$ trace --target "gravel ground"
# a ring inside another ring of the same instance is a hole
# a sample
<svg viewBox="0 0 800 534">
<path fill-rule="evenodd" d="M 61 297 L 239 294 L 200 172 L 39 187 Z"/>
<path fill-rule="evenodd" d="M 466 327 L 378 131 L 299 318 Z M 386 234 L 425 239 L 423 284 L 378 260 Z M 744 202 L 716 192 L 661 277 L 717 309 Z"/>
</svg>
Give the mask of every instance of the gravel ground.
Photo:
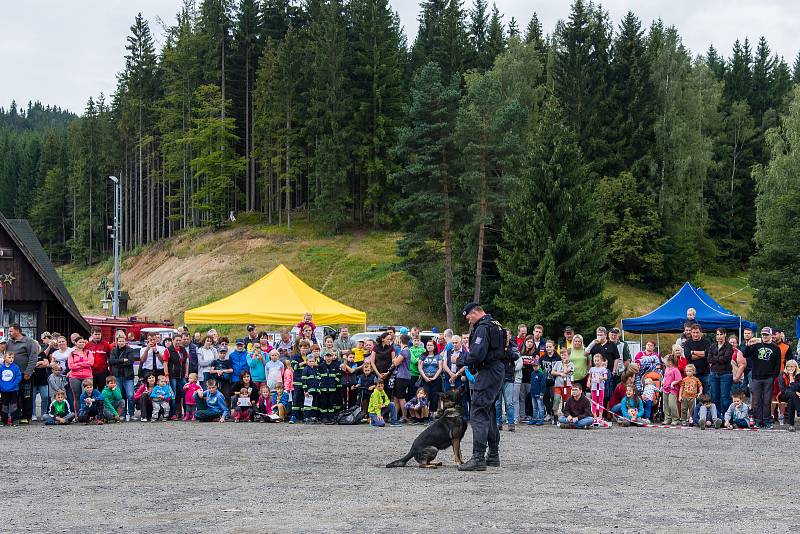
<svg viewBox="0 0 800 534">
<path fill-rule="evenodd" d="M 384 464 L 403 455 L 421 427 L 386 428 L 219 423 L 209 424 L 172 422 L 93 426 L 0 428 L 0 437 L 5 453 L 1 494 L 9 514 L 0 526 L 1 532 L 240 532 L 388 532 L 540 531 L 571 532 L 734 532 L 787 532 L 793 529 L 797 501 L 797 459 L 800 433 L 618 428 L 586 431 L 524 426 L 515 433 L 503 432 L 501 447 L 502 467 L 481 473 L 460 473 L 454 468 L 450 449 L 439 455 L 446 465 L 438 469 L 418 469 L 413 459 L 405 469 L 385 469 Z M 463 449 L 466 459 L 471 451 L 471 433 L 469 429 Z"/>
</svg>

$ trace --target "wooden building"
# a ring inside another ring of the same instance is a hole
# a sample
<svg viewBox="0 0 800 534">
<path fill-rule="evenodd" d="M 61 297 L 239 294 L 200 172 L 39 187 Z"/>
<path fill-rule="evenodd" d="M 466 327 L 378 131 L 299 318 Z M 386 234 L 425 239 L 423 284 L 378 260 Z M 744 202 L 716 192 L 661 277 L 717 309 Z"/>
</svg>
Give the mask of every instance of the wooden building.
<svg viewBox="0 0 800 534">
<path fill-rule="evenodd" d="M 0 327 L 6 327 L 11 323 L 19 323 L 25 333 L 38 340 L 43 332 L 48 331 L 52 332 L 56 331 L 68 337 L 70 333 L 77 332 L 85 336 L 89 334 L 89 325 L 82 316 L 28 222 L 20 219 L 7 219 L 0 213 L 0 283 L 2 283 L 2 301 L 3 315 Z"/>
</svg>

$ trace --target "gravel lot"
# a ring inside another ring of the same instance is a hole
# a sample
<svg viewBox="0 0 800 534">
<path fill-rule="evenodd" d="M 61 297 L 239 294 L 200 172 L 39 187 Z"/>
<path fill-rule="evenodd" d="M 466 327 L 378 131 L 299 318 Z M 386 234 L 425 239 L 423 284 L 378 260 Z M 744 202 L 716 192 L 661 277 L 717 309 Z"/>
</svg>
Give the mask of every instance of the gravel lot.
<svg viewBox="0 0 800 534">
<path fill-rule="evenodd" d="M 252 424 L 171 423 L 92 426 L 0 428 L 5 454 L 1 495 L 10 513 L 0 527 L 1 532 L 240 532 L 390 532 L 539 531 L 572 532 L 670 532 L 692 530 L 703 532 L 789 532 L 796 523 L 798 433 L 618 428 L 587 431 L 524 427 L 514 434 L 503 432 L 501 447 L 503 467 L 482 473 L 460 473 L 455 469 L 449 449 L 439 456 L 446 466 L 438 469 L 417 469 L 412 459 L 407 468 L 388 470 L 382 466 L 404 454 L 421 427 L 386 428 Z M 472 450 L 469 429 L 463 449 L 466 459 Z"/>
</svg>

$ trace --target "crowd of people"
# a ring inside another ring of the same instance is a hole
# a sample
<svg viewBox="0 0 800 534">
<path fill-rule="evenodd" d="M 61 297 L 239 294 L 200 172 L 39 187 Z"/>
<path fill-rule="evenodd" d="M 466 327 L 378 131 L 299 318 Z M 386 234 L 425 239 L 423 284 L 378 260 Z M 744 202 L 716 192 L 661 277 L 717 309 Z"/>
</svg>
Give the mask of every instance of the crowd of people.
<svg viewBox="0 0 800 534">
<path fill-rule="evenodd" d="M 311 314 L 306 314 L 295 337 L 285 328 L 276 339 L 250 325 L 245 336 L 232 342 L 214 330 L 193 335 L 185 328 L 173 337 L 148 336 L 143 347 L 133 347 L 122 331 L 115 340 L 104 340 L 100 328 L 94 328 L 88 340 L 77 334 L 43 333 L 40 342 L 25 335 L 17 323 L 10 326 L 8 339 L 0 339 L 0 406 L 3 426 L 42 421 L 46 424 L 187 421 L 335 424 L 343 412 L 376 426 L 429 423 L 434 416 L 442 391 L 463 386 L 463 414 L 467 417 L 474 374 L 465 363 L 469 348 L 469 333 L 456 334 L 449 329 L 425 340 L 419 328 L 389 328 L 374 339 L 353 340 L 344 325 L 336 336 L 317 340 Z M 800 400 L 797 360 L 782 332 L 763 327 L 758 338 L 752 330 L 744 329 L 740 347 L 738 334 L 715 329 L 712 342 L 689 308 L 683 334 L 661 355 L 654 340 L 647 340 L 644 349 L 633 355 L 617 328 L 598 327 L 590 343 L 568 326 L 560 340 L 546 339 L 543 326 L 519 324 L 515 333 L 506 330 L 506 370 L 503 386 L 496 402 L 497 425 L 501 430 L 514 431 L 521 422 L 534 427 L 553 423 L 565 428 L 593 428 L 614 421 L 626 427 L 651 424 L 689 425 L 701 428 L 772 428 L 777 423 L 793 431 Z"/>
</svg>

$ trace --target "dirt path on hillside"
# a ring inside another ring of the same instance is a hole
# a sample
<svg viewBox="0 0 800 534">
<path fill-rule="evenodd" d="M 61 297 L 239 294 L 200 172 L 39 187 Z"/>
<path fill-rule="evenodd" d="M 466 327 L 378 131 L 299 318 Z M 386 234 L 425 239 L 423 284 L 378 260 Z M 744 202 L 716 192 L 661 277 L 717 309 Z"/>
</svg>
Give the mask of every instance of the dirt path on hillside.
<svg viewBox="0 0 800 534">
<path fill-rule="evenodd" d="M 366 234 L 366 230 L 360 229 L 354 233 L 353 238 L 345 251 L 344 255 L 339 260 L 333 264 L 322 285 L 319 290 L 322 294 L 331 281 L 340 263 L 350 256 L 355 254 L 357 251 Z"/>
</svg>

